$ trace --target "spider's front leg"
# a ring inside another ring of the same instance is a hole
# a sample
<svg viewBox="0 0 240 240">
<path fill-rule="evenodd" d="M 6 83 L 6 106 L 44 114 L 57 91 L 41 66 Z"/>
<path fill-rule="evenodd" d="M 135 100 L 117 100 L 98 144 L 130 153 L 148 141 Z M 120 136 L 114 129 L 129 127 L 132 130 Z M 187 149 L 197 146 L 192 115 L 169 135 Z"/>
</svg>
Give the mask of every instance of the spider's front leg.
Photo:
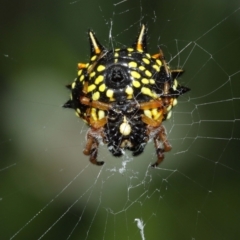
<svg viewBox="0 0 240 240">
<path fill-rule="evenodd" d="M 98 136 L 102 136 L 103 132 L 103 128 L 95 130 L 97 129 L 90 128 L 88 131 L 87 136 L 87 142 L 85 148 L 83 152 L 86 155 L 90 155 L 90 162 L 93 164 L 100 166 L 104 164 L 104 161 L 97 161 L 97 156 L 98 152 L 99 140 L 95 137 Z"/>
<path fill-rule="evenodd" d="M 155 167 L 157 166 L 163 161 L 164 157 L 164 152 L 169 152 L 172 148 L 170 144 L 167 139 L 165 127 L 162 124 L 162 120 L 166 118 L 169 111 L 169 106 L 172 106 L 173 98 L 164 98 L 163 102 L 162 99 L 154 100 L 149 102 L 145 102 L 140 104 L 140 109 L 145 110 L 154 109 L 158 109 L 157 112 L 152 112 L 152 116 L 146 116 L 144 113 L 142 116 L 142 121 L 148 125 L 148 134 L 149 136 L 153 136 L 155 146 L 158 160 L 153 164 L 150 166 Z"/>
<path fill-rule="evenodd" d="M 85 148 L 83 152 L 86 155 L 90 155 L 90 162 L 96 165 L 100 166 L 104 164 L 104 161 L 97 161 L 97 157 L 98 151 L 99 141 L 105 141 L 105 136 L 103 127 L 107 122 L 107 117 L 103 115 L 101 118 L 96 114 L 96 109 L 104 111 L 111 109 L 111 105 L 103 102 L 97 101 L 92 100 L 84 96 L 79 99 L 82 105 L 89 106 L 89 107 L 86 111 L 86 115 L 84 118 L 85 120 L 91 128 L 88 130 L 87 137 L 87 142 Z"/>
<path fill-rule="evenodd" d="M 172 148 L 171 144 L 168 142 L 165 128 L 161 124 L 159 131 L 154 138 L 154 140 L 157 156 L 158 160 L 153 164 L 150 166 L 155 167 L 156 167 L 163 161 L 164 157 L 164 152 L 167 152 L 171 150 Z"/>
</svg>

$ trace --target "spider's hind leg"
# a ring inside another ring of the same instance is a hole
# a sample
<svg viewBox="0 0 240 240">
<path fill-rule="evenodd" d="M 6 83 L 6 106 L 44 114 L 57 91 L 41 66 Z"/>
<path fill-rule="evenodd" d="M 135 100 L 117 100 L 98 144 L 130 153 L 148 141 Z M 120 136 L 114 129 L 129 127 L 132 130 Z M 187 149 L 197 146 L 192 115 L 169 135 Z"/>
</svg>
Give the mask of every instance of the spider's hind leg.
<svg viewBox="0 0 240 240">
<path fill-rule="evenodd" d="M 168 142 L 165 128 L 163 127 L 165 126 L 160 126 L 160 130 L 159 131 L 154 138 L 154 140 L 157 156 L 158 160 L 153 164 L 150 166 L 155 167 L 156 167 L 163 161 L 164 157 L 164 152 L 167 152 L 171 150 L 172 148 L 171 144 Z"/>
<path fill-rule="evenodd" d="M 94 136 L 99 133 L 96 131 L 98 130 L 89 129 L 88 133 L 87 134 L 87 142 L 85 148 L 83 152 L 86 155 L 90 155 L 90 159 L 89 159 L 91 163 L 96 165 L 101 166 L 104 164 L 104 161 L 97 161 L 97 156 L 98 152 L 99 140 Z"/>
</svg>

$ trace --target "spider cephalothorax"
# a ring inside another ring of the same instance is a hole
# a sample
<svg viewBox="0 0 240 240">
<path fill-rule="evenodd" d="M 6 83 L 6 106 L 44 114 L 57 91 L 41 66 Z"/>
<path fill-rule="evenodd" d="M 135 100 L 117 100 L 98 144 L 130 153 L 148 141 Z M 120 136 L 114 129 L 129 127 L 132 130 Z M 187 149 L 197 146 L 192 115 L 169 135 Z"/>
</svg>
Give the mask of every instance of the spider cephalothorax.
<svg viewBox="0 0 240 240">
<path fill-rule="evenodd" d="M 87 142 L 83 153 L 90 156 L 90 162 L 101 166 L 104 162 L 97 161 L 97 154 L 99 142 L 102 141 L 107 144 L 110 152 L 115 156 L 121 156 L 125 148 L 132 151 L 134 156 L 142 153 L 146 144 L 150 139 L 154 140 L 157 156 L 157 161 L 151 166 L 157 166 L 164 158 L 164 152 L 171 150 L 171 146 L 167 140 L 164 126 L 162 126 L 162 122 L 171 117 L 171 108 L 177 104 L 177 98 L 191 89 L 180 86 L 175 78 L 184 72 L 180 69 L 172 70 L 168 67 L 160 48 L 158 54 L 151 55 L 147 52 L 146 41 L 146 28 L 143 24 L 134 44 L 130 48 L 108 50 L 99 43 L 92 31 L 88 33 L 90 42 L 91 52 L 91 58 L 88 64 L 78 63 L 78 76 L 71 85 L 66 86 L 71 90 L 71 99 L 64 104 L 63 107 L 75 109 L 77 115 L 85 121 L 90 127 L 87 134 Z"/>
</svg>

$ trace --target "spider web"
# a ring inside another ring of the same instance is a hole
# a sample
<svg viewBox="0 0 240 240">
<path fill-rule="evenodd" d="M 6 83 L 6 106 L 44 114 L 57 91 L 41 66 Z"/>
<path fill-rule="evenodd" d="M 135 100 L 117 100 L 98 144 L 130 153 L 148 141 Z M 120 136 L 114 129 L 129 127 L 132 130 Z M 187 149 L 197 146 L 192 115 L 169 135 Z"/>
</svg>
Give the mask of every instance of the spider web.
<svg viewBox="0 0 240 240">
<path fill-rule="evenodd" d="M 4 6 L 1 10 L 1 126 L 0 197 L 0 239 L 162 239 L 240 239 L 239 225 L 240 219 L 240 166 L 239 162 L 240 150 L 240 66 L 238 61 L 240 50 L 240 6 L 238 1 L 160 1 L 135 0 L 93 1 L 26 1 L 22 3 L 15 1 L 4 1 Z M 84 147 L 87 128 L 82 121 L 74 116 L 72 111 L 65 110 L 60 107 L 69 96 L 64 86 L 76 77 L 76 63 L 89 61 L 89 47 L 86 32 L 88 28 L 93 29 L 101 43 L 110 49 L 130 46 L 134 41 L 141 23 L 146 23 L 148 27 L 148 51 L 153 54 L 157 52 L 157 46 L 161 45 L 171 68 L 183 68 L 186 72 L 178 81 L 191 89 L 190 93 L 181 96 L 170 120 L 164 123 L 168 133 L 168 138 L 173 147 L 172 151 L 165 154 L 165 161 L 155 169 L 148 167 L 157 160 L 152 142 L 148 143 L 143 155 L 133 158 L 127 150 L 122 158 L 114 158 L 107 150 L 106 146 L 100 146 L 98 161 L 105 161 L 103 167 L 94 167 L 82 153 Z"/>
</svg>

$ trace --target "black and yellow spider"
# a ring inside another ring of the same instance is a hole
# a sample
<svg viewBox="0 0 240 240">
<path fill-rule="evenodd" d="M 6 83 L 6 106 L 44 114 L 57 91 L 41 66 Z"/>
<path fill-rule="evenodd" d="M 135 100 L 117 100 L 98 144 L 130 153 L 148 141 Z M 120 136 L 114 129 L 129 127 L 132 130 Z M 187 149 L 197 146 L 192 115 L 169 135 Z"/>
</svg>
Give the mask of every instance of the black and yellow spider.
<svg viewBox="0 0 240 240">
<path fill-rule="evenodd" d="M 138 36 L 134 44 L 130 48 L 108 50 L 100 44 L 92 31 L 88 32 L 91 50 L 91 58 L 89 63 L 78 63 L 78 76 L 71 85 L 66 86 L 71 90 L 71 95 L 70 100 L 65 103 L 62 107 L 75 109 L 77 116 L 83 119 L 90 127 L 87 133 L 87 142 L 84 151 L 84 155 L 90 155 L 90 160 L 93 164 L 102 165 L 104 161 L 97 161 L 98 146 L 101 141 L 107 144 L 110 152 L 115 156 L 121 156 L 125 148 L 132 151 L 133 157 L 143 152 L 145 145 L 150 139 L 154 140 L 157 156 L 157 161 L 151 166 L 156 167 L 164 158 L 164 152 L 171 151 L 171 146 L 167 139 L 165 129 L 161 122 L 171 117 L 171 108 L 177 104 L 177 98 L 191 89 L 179 85 L 175 78 L 183 73 L 182 69 L 171 70 L 168 66 L 164 58 L 163 52 L 160 48 L 158 54 L 151 55 L 147 52 L 146 37 L 146 26 L 142 25 Z"/>
</svg>

